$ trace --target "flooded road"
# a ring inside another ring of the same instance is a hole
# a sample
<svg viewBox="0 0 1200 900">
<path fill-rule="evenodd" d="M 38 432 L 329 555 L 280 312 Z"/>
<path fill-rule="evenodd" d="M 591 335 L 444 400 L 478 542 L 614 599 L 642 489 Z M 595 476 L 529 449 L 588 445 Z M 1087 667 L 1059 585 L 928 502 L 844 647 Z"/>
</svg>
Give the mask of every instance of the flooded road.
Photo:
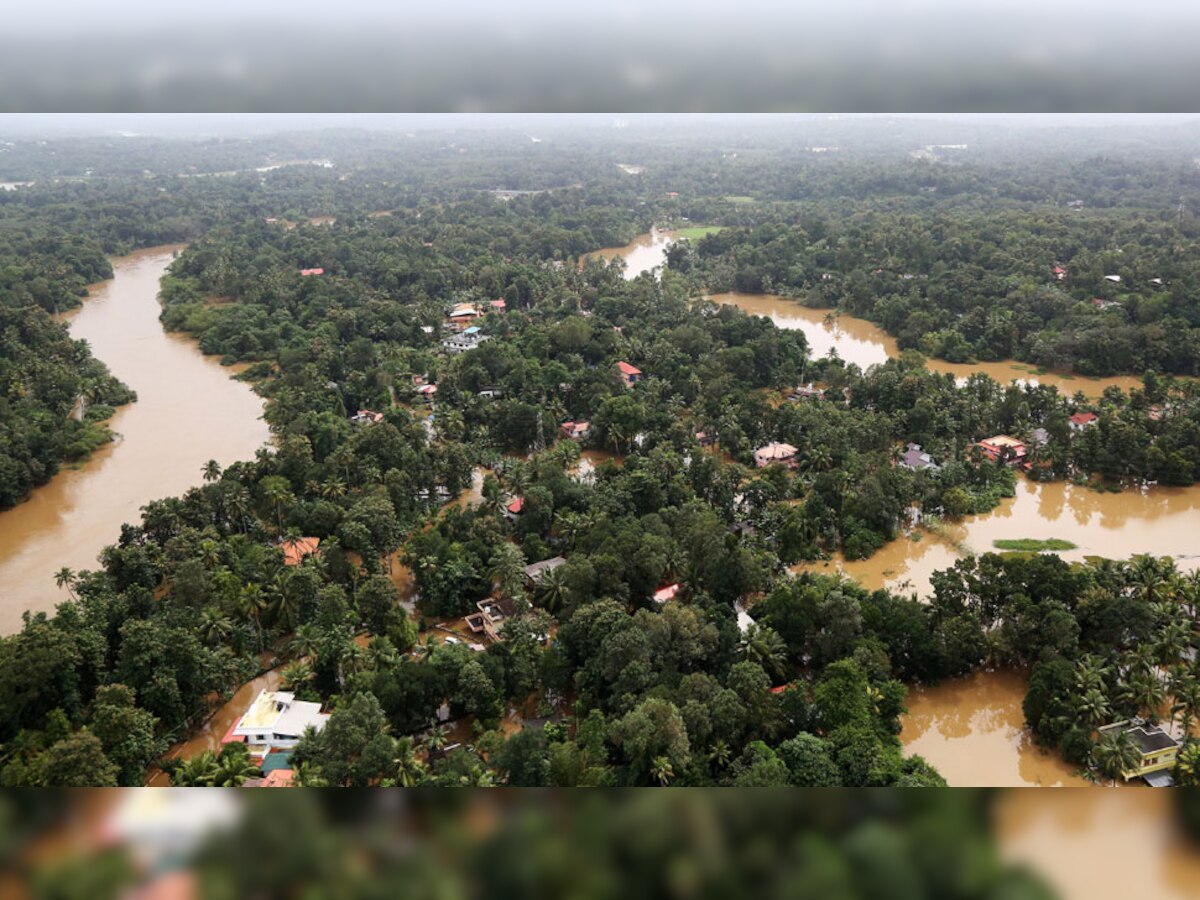
<svg viewBox="0 0 1200 900">
<path fill-rule="evenodd" d="M 908 713 L 901 718 L 902 730 L 900 736 L 906 754 L 919 754 L 935 767 L 951 787 L 1089 786 L 1089 782 L 1075 775 L 1073 769 L 1056 754 L 1037 747 L 1024 726 L 1022 704 L 1026 688 L 1026 678 L 1020 673 L 977 671 L 963 678 L 948 680 L 928 689 L 910 687 L 907 701 Z"/>
<path fill-rule="evenodd" d="M 265 672 L 256 678 L 243 684 L 230 699 L 219 707 L 204 725 L 185 741 L 172 746 L 163 758 L 177 758 L 190 759 L 207 750 L 217 753 L 221 750 L 221 741 L 232 725 L 244 714 L 261 691 L 273 691 L 279 688 L 282 680 L 283 666 Z M 170 786 L 169 777 L 160 769 L 154 768 L 148 773 L 147 786 Z"/>
<path fill-rule="evenodd" d="M 0 633 L 18 630 L 23 610 L 51 611 L 67 594 L 55 586 L 54 573 L 64 566 L 77 570 L 95 567 L 98 552 L 118 539 L 121 524 L 140 520 L 140 508 L 149 501 L 179 494 L 201 482 L 201 465 L 213 458 L 223 465 L 250 458 L 271 437 L 262 416 L 263 402 L 248 385 L 231 380 L 232 370 L 201 354 L 188 337 L 165 333 L 159 321 L 158 282 L 177 248 L 165 246 L 114 259 L 115 279 L 93 287 L 82 309 L 67 315 L 72 336 L 88 340 L 94 355 L 138 394 L 138 401 L 120 409 L 108 424 L 119 438 L 99 450 L 79 469 L 61 471 L 50 483 L 35 490 L 28 501 L 0 514 Z"/>
<path fill-rule="evenodd" d="M 1181 570 L 1190 571 L 1200 567 L 1200 488 L 1156 488 L 1144 490 L 1127 489 L 1119 493 L 1100 492 L 1062 482 L 1038 483 L 1019 478 L 1014 498 L 1004 499 L 994 511 L 944 525 L 936 534 L 923 530 L 920 541 L 903 534 L 868 559 L 848 562 L 839 556 L 828 562 L 802 564 L 792 569 L 830 574 L 838 570 L 871 589 L 883 587 L 912 589 L 924 598 L 929 593 L 929 576 L 936 570 L 947 568 L 967 552 L 981 553 L 994 551 L 995 540 L 1030 538 L 1038 539 L 1061 538 L 1076 544 L 1077 549 L 1057 552 L 1065 560 L 1082 561 L 1089 556 L 1123 559 L 1142 553 L 1173 557 Z"/>
<path fill-rule="evenodd" d="M 900 353 L 896 340 L 871 322 L 827 309 L 813 309 L 802 306 L 796 299 L 770 294 L 746 294 L 733 292 L 707 296 L 713 302 L 737 306 L 750 314 L 768 317 L 780 328 L 803 331 L 814 358 L 823 357 L 834 350 L 842 360 L 854 363 L 863 368 L 882 363 Z M 933 371 L 952 375 L 961 381 L 976 373 L 984 373 L 1004 386 L 1014 380 L 1021 384 L 1042 384 L 1056 386 L 1060 392 L 1072 395 L 1079 391 L 1090 397 L 1099 397 L 1108 386 L 1116 386 L 1127 392 L 1132 388 L 1141 386 L 1141 377 L 1121 376 L 1097 378 L 1045 372 L 1036 375 L 1034 366 L 1010 360 L 990 363 L 958 364 L 929 358 L 925 364 Z"/>
</svg>

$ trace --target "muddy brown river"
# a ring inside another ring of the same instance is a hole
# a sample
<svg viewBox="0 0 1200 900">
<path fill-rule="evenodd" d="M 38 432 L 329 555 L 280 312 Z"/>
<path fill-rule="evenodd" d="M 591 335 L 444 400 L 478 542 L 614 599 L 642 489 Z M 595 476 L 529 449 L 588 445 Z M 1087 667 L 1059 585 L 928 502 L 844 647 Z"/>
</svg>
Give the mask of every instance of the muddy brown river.
<svg viewBox="0 0 1200 900">
<path fill-rule="evenodd" d="M 231 380 L 232 370 L 201 354 L 193 340 L 164 332 L 159 321 L 158 283 L 178 247 L 158 247 L 113 260 L 115 278 L 93 287 L 82 308 L 66 316 L 72 336 L 88 340 L 94 355 L 138 393 L 138 401 L 120 409 L 109 424 L 119 438 L 96 452 L 82 468 L 61 471 L 51 482 L 35 490 L 27 501 L 0 515 L 0 634 L 19 630 L 23 610 L 50 611 L 67 595 L 55 585 L 54 575 L 63 565 L 76 570 L 95 567 L 99 550 L 118 539 L 122 523 L 139 521 L 141 506 L 152 500 L 177 495 L 202 482 L 201 465 L 213 458 L 223 465 L 250 458 L 271 437 L 262 416 L 263 402 L 246 384 Z"/>
<path fill-rule="evenodd" d="M 617 257 L 623 258 L 626 263 L 625 279 L 632 280 L 639 275 L 665 263 L 667 249 L 675 239 L 675 232 L 653 230 L 636 238 L 628 244 L 621 247 L 603 248 L 588 255 L 593 258 L 609 261 Z"/>
</svg>

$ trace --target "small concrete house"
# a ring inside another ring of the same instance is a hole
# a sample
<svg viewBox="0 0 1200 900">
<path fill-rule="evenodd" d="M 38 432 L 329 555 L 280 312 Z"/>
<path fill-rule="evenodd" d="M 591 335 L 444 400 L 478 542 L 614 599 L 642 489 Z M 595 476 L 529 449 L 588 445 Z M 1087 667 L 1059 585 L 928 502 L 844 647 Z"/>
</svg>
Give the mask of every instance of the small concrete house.
<svg viewBox="0 0 1200 900">
<path fill-rule="evenodd" d="M 624 361 L 617 362 L 618 371 L 623 382 L 628 386 L 635 384 L 642 380 L 644 376 L 641 370 Z"/>
</svg>

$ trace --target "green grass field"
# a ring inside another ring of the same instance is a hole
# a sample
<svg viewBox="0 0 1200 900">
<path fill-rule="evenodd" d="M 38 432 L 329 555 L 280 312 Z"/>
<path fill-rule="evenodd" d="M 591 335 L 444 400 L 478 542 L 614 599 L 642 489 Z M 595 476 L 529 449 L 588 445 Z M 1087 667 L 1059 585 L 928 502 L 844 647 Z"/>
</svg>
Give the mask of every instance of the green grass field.
<svg viewBox="0 0 1200 900">
<path fill-rule="evenodd" d="M 740 205 L 751 204 L 757 202 L 754 197 L 741 195 L 730 195 L 723 198 L 727 202 Z"/>
<path fill-rule="evenodd" d="M 691 226 L 684 228 L 678 229 L 674 232 L 677 238 L 695 241 L 699 240 L 705 236 L 722 230 L 723 226 Z"/>
<path fill-rule="evenodd" d="M 1062 551 L 1076 549 L 1077 545 L 1069 541 L 1051 538 L 1052 539 L 998 539 L 993 542 L 995 548 L 1002 550 L 1025 552 Z"/>
</svg>

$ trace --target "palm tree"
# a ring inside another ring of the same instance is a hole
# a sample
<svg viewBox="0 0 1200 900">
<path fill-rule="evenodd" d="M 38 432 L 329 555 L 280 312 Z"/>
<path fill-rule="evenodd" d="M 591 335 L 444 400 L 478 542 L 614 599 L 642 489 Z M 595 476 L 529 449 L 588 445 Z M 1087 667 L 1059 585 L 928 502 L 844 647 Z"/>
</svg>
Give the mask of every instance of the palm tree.
<svg viewBox="0 0 1200 900">
<path fill-rule="evenodd" d="M 1095 768 L 1115 786 L 1117 777 L 1122 777 L 1123 773 L 1136 768 L 1141 758 L 1140 752 L 1127 732 L 1105 732 L 1093 748 L 1090 757 L 1091 765 Z"/>
<path fill-rule="evenodd" d="M 1088 654 L 1083 657 L 1075 664 L 1075 685 L 1078 692 L 1082 694 L 1090 690 L 1104 691 L 1106 687 L 1106 681 L 1112 672 L 1099 657 Z"/>
<path fill-rule="evenodd" d="M 544 609 L 552 614 L 557 614 L 565 605 L 569 595 L 569 591 L 564 574 L 561 567 L 544 571 L 535 591 L 535 595 L 539 603 Z"/>
<path fill-rule="evenodd" d="M 738 653 L 742 659 L 756 663 L 769 673 L 779 676 L 783 674 L 787 653 L 786 645 L 778 633 L 768 626 L 755 622 L 746 629 L 738 644 Z"/>
<path fill-rule="evenodd" d="M 290 642 L 290 652 L 302 658 L 314 657 L 317 653 L 321 642 L 321 635 L 317 626 L 313 623 L 304 623 L 298 627 Z"/>
<path fill-rule="evenodd" d="M 1110 717 L 1111 711 L 1107 697 L 1099 690 L 1094 688 L 1087 691 L 1079 698 L 1076 709 L 1077 717 L 1093 729 Z"/>
<path fill-rule="evenodd" d="M 281 672 L 281 685 L 284 690 L 290 692 L 295 692 L 313 678 L 314 672 L 311 665 L 305 661 L 297 660 L 286 665 Z"/>
<path fill-rule="evenodd" d="M 74 588 L 76 577 L 75 573 L 70 567 L 63 566 L 55 573 L 55 580 L 56 586 L 60 588 L 66 587 L 69 596 L 72 600 L 76 599 Z"/>
<path fill-rule="evenodd" d="M 251 510 L 251 499 L 249 491 L 242 485 L 236 483 L 231 486 L 226 487 L 224 493 L 224 502 L 227 513 L 231 520 L 240 523 L 242 533 L 249 531 L 249 518 Z"/>
<path fill-rule="evenodd" d="M 650 773 L 653 778 L 663 787 L 669 786 L 674 777 L 673 767 L 669 758 L 665 756 L 657 756 L 651 761 Z"/>
<path fill-rule="evenodd" d="M 217 759 L 211 751 L 205 750 L 196 756 L 184 762 L 170 774 L 170 779 L 173 786 L 190 787 L 205 787 L 213 785 L 217 770 Z"/>
<path fill-rule="evenodd" d="M 272 475 L 262 479 L 261 485 L 264 499 L 273 506 L 277 519 L 278 533 L 283 535 L 284 531 L 282 513 L 284 506 L 293 502 L 294 498 L 287 479 L 282 476 Z"/>
<path fill-rule="evenodd" d="M 249 777 L 261 777 L 262 773 L 260 767 L 254 763 L 246 752 L 228 752 L 222 754 L 217 763 L 212 782 L 214 787 L 240 787 Z"/>
<path fill-rule="evenodd" d="M 429 757 L 442 752 L 448 743 L 448 733 L 446 727 L 434 723 L 422 740 Z"/>
<path fill-rule="evenodd" d="M 1181 786 L 1193 787 L 1200 786 L 1200 743 L 1189 739 L 1179 751 L 1177 757 L 1176 770 L 1178 781 Z"/>
<path fill-rule="evenodd" d="M 1171 714 L 1176 721 L 1181 733 L 1185 738 L 1190 735 L 1195 725 L 1200 719 L 1200 682 L 1196 682 L 1187 672 L 1182 679 L 1172 685 L 1171 692 L 1174 698 L 1174 702 L 1171 708 Z"/>
<path fill-rule="evenodd" d="M 516 597 L 523 589 L 526 562 L 522 553 L 516 545 L 505 542 L 496 548 L 493 555 L 489 576 L 498 586 L 503 595 Z"/>
<path fill-rule="evenodd" d="M 495 786 L 495 780 L 493 772 L 485 767 L 477 763 L 473 763 L 467 773 L 461 776 L 459 780 L 461 785 L 465 787 L 487 788 Z"/>
<path fill-rule="evenodd" d="M 294 767 L 293 784 L 298 787 L 327 787 L 328 783 L 320 769 L 310 762 L 301 762 Z"/>
<path fill-rule="evenodd" d="M 1155 720 L 1166 698 L 1166 693 L 1163 684 L 1155 673 L 1138 671 L 1134 673 L 1124 687 L 1122 694 L 1123 699 L 1135 705 L 1140 713 L 1144 709 L 1151 721 Z"/>
<path fill-rule="evenodd" d="M 264 587 L 264 598 L 266 607 L 270 612 L 272 623 L 284 633 L 289 633 L 294 630 L 299 612 L 299 599 L 289 588 L 293 569 L 279 569 Z"/>
<path fill-rule="evenodd" d="M 713 744 L 708 753 L 708 761 L 714 766 L 717 771 L 721 771 L 728 766 L 732 758 L 732 753 L 728 744 L 723 739 L 718 739 Z"/>
<path fill-rule="evenodd" d="M 219 646 L 227 642 L 234 632 L 234 622 L 216 606 L 206 606 L 200 612 L 198 624 L 199 635 L 206 646 L 212 647 Z"/>
<path fill-rule="evenodd" d="M 216 460 L 211 459 L 202 466 L 202 472 L 203 480 L 207 483 L 215 482 L 219 480 L 222 472 L 222 468 Z"/>
<path fill-rule="evenodd" d="M 396 757 L 394 761 L 397 784 L 403 787 L 412 787 L 421 782 L 425 775 L 425 767 L 416 756 L 413 742 L 410 737 L 402 737 L 396 740 Z"/>
</svg>

